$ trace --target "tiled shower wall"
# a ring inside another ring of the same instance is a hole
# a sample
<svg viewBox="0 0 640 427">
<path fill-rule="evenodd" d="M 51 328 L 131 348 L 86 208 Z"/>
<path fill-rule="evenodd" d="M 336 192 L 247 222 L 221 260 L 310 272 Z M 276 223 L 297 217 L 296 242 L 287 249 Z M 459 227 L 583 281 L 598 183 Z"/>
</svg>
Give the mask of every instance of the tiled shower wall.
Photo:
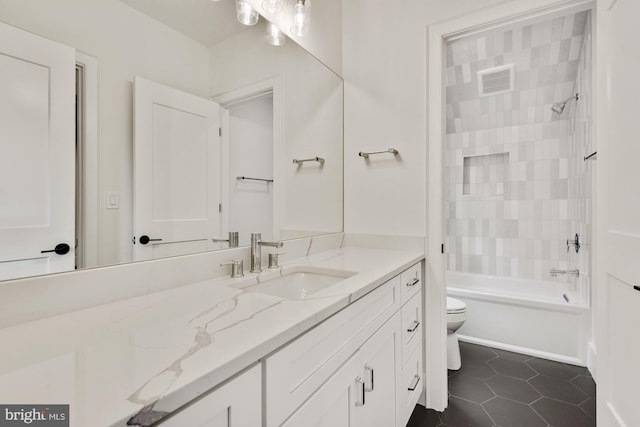
<svg viewBox="0 0 640 427">
<path fill-rule="evenodd" d="M 588 302 L 591 277 L 593 232 L 591 225 L 593 221 L 593 188 L 595 180 L 597 157 L 587 160 L 583 159 L 596 151 L 596 145 L 592 135 L 592 69 L 591 22 L 587 21 L 585 31 L 585 42 L 582 47 L 575 88 L 575 92 L 580 94 L 580 101 L 572 105 L 569 118 L 571 135 L 569 147 L 569 206 L 570 230 L 579 234 L 582 245 L 579 254 L 573 250 L 569 251 L 568 261 L 571 268 L 579 268 L 581 275 L 575 282 L 583 300 Z"/>
<path fill-rule="evenodd" d="M 574 136 L 574 128 L 588 129 L 582 118 L 569 120 L 575 108 L 570 102 L 562 116 L 551 113 L 551 105 L 572 95 L 575 90 L 586 91 L 585 84 L 589 79 L 583 39 L 587 21 L 587 11 L 549 21 L 453 41 L 447 46 L 447 132 L 445 156 L 446 172 L 445 178 L 448 269 L 454 271 L 533 279 L 568 281 L 567 277 L 551 278 L 548 271 L 554 267 L 562 269 L 575 268 L 565 241 L 591 223 L 583 207 L 587 201 L 584 194 L 590 191 L 579 171 L 585 148 L 584 135 Z M 515 64 L 515 83 L 513 92 L 492 96 L 479 97 L 476 72 L 486 68 L 509 63 Z M 590 110 L 581 93 L 580 107 L 585 115 Z M 579 89 L 578 76 L 585 77 Z"/>
</svg>

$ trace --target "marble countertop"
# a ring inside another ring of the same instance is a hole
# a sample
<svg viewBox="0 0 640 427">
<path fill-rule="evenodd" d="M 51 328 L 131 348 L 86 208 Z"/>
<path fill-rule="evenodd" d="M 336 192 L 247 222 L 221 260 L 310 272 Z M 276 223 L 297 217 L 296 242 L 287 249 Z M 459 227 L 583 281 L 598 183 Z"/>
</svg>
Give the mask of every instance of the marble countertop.
<svg viewBox="0 0 640 427">
<path fill-rule="evenodd" d="M 271 270 L 237 279 L 214 279 L 7 328 L 0 330 L 0 403 L 70 404 L 71 427 L 125 426 L 130 418 L 138 414 L 153 416 L 173 411 L 245 368 L 364 295 L 424 257 L 423 253 L 346 247 L 290 261 L 282 266 L 305 265 L 351 271 L 357 274 L 303 299 L 289 299 L 249 292 L 239 285 L 257 283 L 281 272 Z"/>
</svg>

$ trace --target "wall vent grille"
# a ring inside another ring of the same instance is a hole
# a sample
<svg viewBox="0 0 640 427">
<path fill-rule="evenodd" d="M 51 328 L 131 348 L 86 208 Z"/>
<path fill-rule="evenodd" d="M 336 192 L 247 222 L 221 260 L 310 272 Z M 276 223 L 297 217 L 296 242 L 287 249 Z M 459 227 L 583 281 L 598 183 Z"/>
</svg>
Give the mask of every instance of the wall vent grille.
<svg viewBox="0 0 640 427">
<path fill-rule="evenodd" d="M 513 91 L 514 87 L 514 63 L 478 71 L 478 78 L 479 96 L 487 96 L 500 94 Z"/>
</svg>

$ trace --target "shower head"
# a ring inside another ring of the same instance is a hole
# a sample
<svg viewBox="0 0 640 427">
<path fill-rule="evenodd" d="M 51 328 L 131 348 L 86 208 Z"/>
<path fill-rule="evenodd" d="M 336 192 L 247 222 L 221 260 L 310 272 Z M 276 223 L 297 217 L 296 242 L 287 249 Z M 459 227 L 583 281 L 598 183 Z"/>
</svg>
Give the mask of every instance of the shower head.
<svg viewBox="0 0 640 427">
<path fill-rule="evenodd" d="M 570 97 L 564 101 L 562 102 L 556 103 L 551 106 L 551 110 L 555 113 L 559 115 L 562 114 L 565 108 L 567 103 L 572 100 L 576 100 L 575 101 L 579 100 L 579 95 L 577 92 L 576 94 Z"/>
</svg>

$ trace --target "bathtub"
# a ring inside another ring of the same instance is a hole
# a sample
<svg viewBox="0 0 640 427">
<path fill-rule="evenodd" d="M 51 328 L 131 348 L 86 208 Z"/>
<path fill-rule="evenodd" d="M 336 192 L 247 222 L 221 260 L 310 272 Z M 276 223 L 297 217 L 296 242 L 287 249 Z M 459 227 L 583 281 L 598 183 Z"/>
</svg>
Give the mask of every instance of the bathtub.
<svg viewBox="0 0 640 427">
<path fill-rule="evenodd" d="M 467 305 L 467 320 L 457 333 L 460 340 L 558 361 L 585 366 L 587 361 L 587 350 L 590 337 L 591 311 L 587 302 L 580 299 L 580 295 L 564 283 L 528 280 L 452 272 L 447 272 L 447 295 L 464 301 Z"/>
</svg>

